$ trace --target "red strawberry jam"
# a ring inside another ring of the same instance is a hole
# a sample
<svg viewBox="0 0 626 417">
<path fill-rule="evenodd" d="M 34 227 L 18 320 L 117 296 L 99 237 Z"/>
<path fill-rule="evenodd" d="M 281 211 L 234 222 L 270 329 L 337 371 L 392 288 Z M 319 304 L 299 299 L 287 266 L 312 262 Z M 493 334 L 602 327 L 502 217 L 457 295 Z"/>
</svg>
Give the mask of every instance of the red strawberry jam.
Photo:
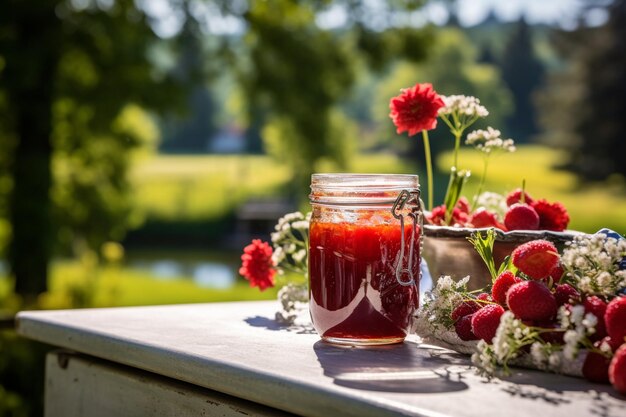
<svg viewBox="0 0 626 417">
<path fill-rule="evenodd" d="M 314 327 L 323 339 L 333 343 L 358 344 L 366 345 L 395 343 L 403 341 L 410 329 L 413 314 L 418 305 L 419 258 L 419 225 L 415 228 L 412 273 L 416 283 L 406 286 L 401 285 L 396 278 L 396 267 L 401 260 L 403 267 L 408 267 L 411 237 L 413 230 L 412 220 L 405 223 L 405 247 L 404 256 L 400 257 L 401 239 L 401 227 L 396 220 L 383 215 L 378 222 L 362 217 L 355 222 L 342 222 L 336 223 L 312 221 L 310 231 L 309 273 L 310 277 L 310 311 Z M 406 273 L 400 278 L 404 281 L 410 281 Z"/>
</svg>

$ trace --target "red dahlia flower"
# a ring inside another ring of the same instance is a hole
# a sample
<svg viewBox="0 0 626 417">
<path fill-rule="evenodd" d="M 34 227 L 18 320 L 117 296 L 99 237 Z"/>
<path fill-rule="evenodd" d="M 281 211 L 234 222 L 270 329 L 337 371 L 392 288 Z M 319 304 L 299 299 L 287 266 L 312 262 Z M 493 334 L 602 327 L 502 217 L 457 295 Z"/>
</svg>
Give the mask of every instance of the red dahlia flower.
<svg viewBox="0 0 626 417">
<path fill-rule="evenodd" d="M 435 128 L 437 123 L 438 110 L 445 105 L 440 96 L 433 89 L 430 83 L 418 84 L 411 88 L 403 89 L 401 94 L 395 97 L 390 100 L 390 116 L 397 128 L 397 133 L 408 131 L 409 136 L 413 136 L 423 130 L 431 130 Z"/>
<path fill-rule="evenodd" d="M 540 220 L 539 228 L 542 230 L 558 231 L 562 231 L 566 229 L 570 220 L 570 218 L 565 207 L 560 202 L 550 203 L 546 199 L 542 199 L 531 202 L 531 205 L 535 210 L 539 216 Z"/>
<path fill-rule="evenodd" d="M 241 257 L 242 263 L 239 273 L 250 282 L 251 287 L 257 286 L 262 291 L 270 287 L 273 287 L 275 282 L 274 277 L 276 273 L 272 259 L 273 250 L 269 244 L 258 239 L 254 239 L 251 244 L 244 248 L 244 253 Z"/>
</svg>

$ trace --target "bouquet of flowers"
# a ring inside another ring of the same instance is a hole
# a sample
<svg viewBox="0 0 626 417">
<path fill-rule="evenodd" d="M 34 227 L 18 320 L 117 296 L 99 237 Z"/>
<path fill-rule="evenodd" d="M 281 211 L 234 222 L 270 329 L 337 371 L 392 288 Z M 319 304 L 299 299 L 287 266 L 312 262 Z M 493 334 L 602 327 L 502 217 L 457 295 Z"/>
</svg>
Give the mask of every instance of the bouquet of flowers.
<svg viewBox="0 0 626 417">
<path fill-rule="evenodd" d="M 509 365 L 518 365 L 584 377 L 595 382 L 611 382 L 617 391 L 626 394 L 626 240 L 616 233 L 605 229 L 594 235 L 580 235 L 567 244 L 561 256 L 552 242 L 537 240 L 518 246 L 500 266 L 495 265 L 492 252 L 495 235 L 492 229 L 485 234 L 476 233 L 469 239 L 486 264 L 492 279 L 492 284 L 478 291 L 470 292 L 466 289 L 469 276 L 456 283 L 448 277 L 440 278 L 435 288 L 428 295 L 418 314 L 417 331 L 426 341 L 472 355 L 472 361 L 486 374 L 494 374 L 500 369 L 507 374 Z"/>
<path fill-rule="evenodd" d="M 524 187 L 511 191 L 506 197 L 492 192 L 483 192 L 490 159 L 495 154 L 505 152 L 514 152 L 516 148 L 512 139 L 503 137 L 500 131 L 491 127 L 476 130 L 467 134 L 465 143 L 474 147 L 482 153 L 484 166 L 477 192 L 471 203 L 462 195 L 463 187 L 472 174 L 467 170 L 458 169 L 458 155 L 462 139 L 467 129 L 480 119 L 487 117 L 489 113 L 476 97 L 460 95 L 445 96 L 437 94 L 430 83 L 419 84 L 402 90 L 401 94 L 390 99 L 390 116 L 397 129 L 397 133 L 408 132 L 409 137 L 422 132 L 427 169 L 428 211 L 426 219 L 431 225 L 479 228 L 492 227 L 507 231 L 514 230 L 540 230 L 562 231 L 566 229 L 569 222 L 569 216 L 564 206 L 558 202 L 551 203 L 544 199 L 534 200 L 525 192 Z M 433 179 L 432 162 L 428 132 L 436 127 L 438 118 L 442 120 L 449 129 L 454 139 L 454 155 L 448 185 L 443 204 L 433 207 Z"/>
<path fill-rule="evenodd" d="M 258 287 L 261 291 L 277 285 L 282 287 L 277 295 L 283 309 L 276 313 L 276 320 L 285 323 L 290 323 L 295 320 L 299 312 L 307 307 L 308 299 L 308 289 L 306 280 L 301 283 L 287 282 L 286 276 L 287 271 L 307 278 L 308 261 L 309 229 L 311 213 L 294 212 L 287 214 L 279 219 L 271 236 L 272 245 L 257 238 L 244 248 L 244 252 L 241 257 L 242 263 L 239 273 L 248 281 L 252 287 Z"/>
</svg>

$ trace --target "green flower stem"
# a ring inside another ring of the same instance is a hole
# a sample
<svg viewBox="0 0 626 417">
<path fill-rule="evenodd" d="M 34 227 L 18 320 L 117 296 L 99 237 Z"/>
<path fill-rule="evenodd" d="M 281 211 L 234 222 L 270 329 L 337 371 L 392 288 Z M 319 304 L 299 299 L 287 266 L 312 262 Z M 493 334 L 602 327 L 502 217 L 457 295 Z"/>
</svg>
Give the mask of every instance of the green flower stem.
<svg viewBox="0 0 626 417">
<path fill-rule="evenodd" d="M 458 156 L 460 145 L 460 138 L 461 140 L 462 131 L 460 132 L 455 133 L 455 139 L 454 158 L 454 167 L 458 169 Z"/>
<path fill-rule="evenodd" d="M 482 192 L 484 187 L 489 159 L 489 154 L 486 154 L 484 158 L 484 164 L 483 171 L 479 186 L 477 191 L 474 197 L 471 210 L 473 212 L 476 208 L 476 206 L 478 198 Z"/>
<path fill-rule="evenodd" d="M 428 210 L 432 212 L 433 204 L 433 178 L 432 163 L 430 146 L 428 133 L 427 130 L 422 130 L 422 134 L 424 142 L 425 155 L 426 159 L 427 176 L 428 186 Z"/>
</svg>

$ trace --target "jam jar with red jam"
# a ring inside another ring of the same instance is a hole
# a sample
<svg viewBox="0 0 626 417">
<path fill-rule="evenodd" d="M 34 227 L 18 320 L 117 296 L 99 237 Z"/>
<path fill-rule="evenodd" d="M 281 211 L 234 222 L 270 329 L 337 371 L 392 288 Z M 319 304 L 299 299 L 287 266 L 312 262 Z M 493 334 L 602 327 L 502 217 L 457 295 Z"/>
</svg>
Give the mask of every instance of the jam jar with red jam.
<svg viewBox="0 0 626 417">
<path fill-rule="evenodd" d="M 313 174 L 310 199 L 312 207 L 309 248 L 309 272 L 310 312 L 313 324 L 322 339 L 330 343 L 353 345 L 377 345 L 403 342 L 411 327 L 413 315 L 418 306 L 419 295 L 420 253 L 423 220 L 419 195 L 418 177 L 413 175 L 353 174 Z"/>
</svg>

